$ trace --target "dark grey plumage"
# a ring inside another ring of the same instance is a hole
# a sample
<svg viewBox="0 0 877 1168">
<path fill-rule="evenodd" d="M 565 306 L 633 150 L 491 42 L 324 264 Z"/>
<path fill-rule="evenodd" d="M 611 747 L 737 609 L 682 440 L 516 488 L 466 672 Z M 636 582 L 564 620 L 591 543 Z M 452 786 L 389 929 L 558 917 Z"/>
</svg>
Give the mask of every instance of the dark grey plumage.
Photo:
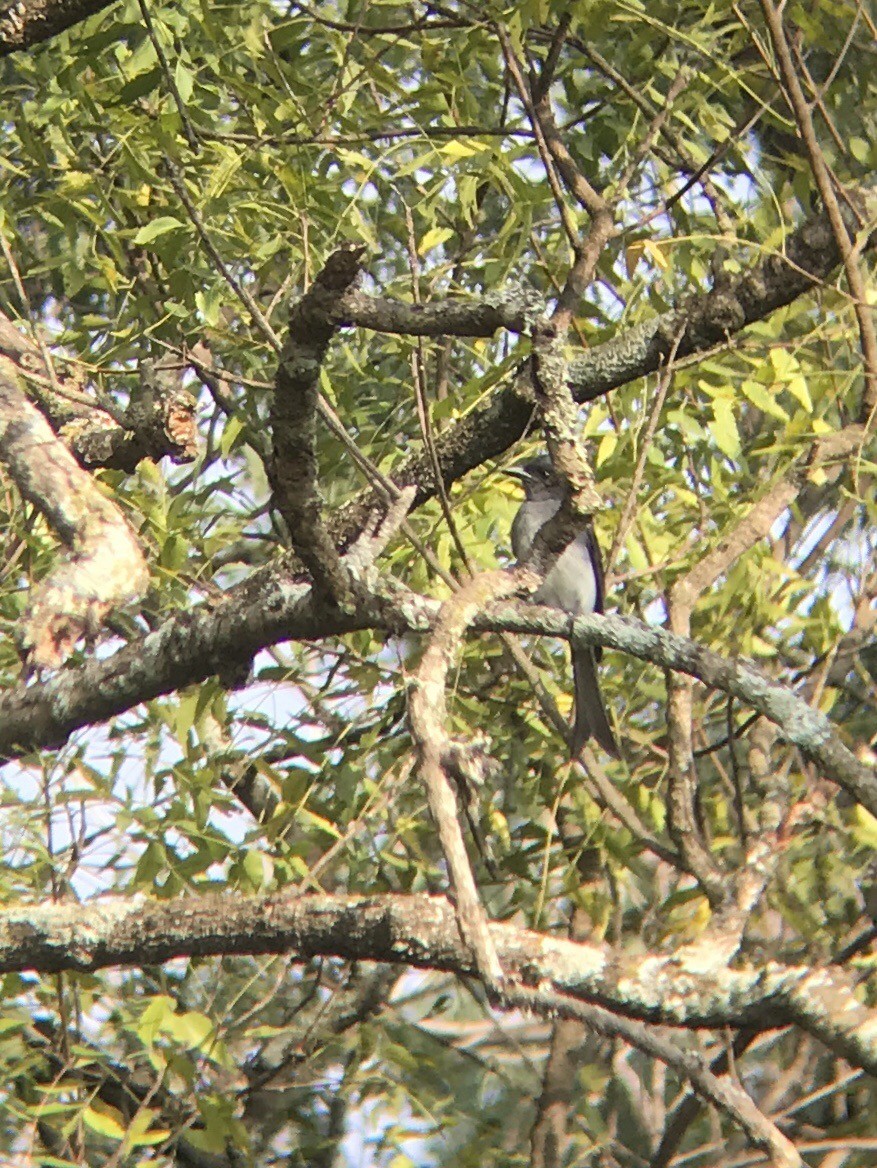
<svg viewBox="0 0 877 1168">
<path fill-rule="evenodd" d="M 601 556 L 590 524 L 560 555 L 533 597 L 534 601 L 576 615 L 602 613 L 604 606 L 604 584 Z M 565 486 L 557 477 L 548 456 L 541 456 L 509 471 L 524 485 L 525 499 L 512 524 L 511 535 L 513 551 L 520 562 L 529 554 L 537 532 L 558 509 L 564 496 Z M 592 737 L 612 756 L 619 757 L 619 751 L 601 696 L 596 669 L 602 651 L 577 646 L 572 651 L 575 705 L 572 739 L 572 755 L 577 758 L 586 741 Z"/>
</svg>

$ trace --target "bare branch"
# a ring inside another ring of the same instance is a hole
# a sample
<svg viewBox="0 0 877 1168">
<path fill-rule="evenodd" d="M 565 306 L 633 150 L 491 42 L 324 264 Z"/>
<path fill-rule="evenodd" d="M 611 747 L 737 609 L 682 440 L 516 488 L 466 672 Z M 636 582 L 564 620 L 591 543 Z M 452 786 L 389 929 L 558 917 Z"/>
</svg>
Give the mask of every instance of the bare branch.
<svg viewBox="0 0 877 1168">
<path fill-rule="evenodd" d="M 345 608 L 353 603 L 353 586 L 323 521 L 317 479 L 316 443 L 320 368 L 335 328 L 327 322 L 328 308 L 357 280 L 365 247 L 345 246 L 333 253 L 304 296 L 291 307 L 287 339 L 279 360 L 271 409 L 271 420 L 274 455 L 269 469 L 275 501 L 288 526 L 293 545 L 311 575 L 318 593 Z"/>
<path fill-rule="evenodd" d="M 508 36 L 499 26 L 497 30 L 505 61 L 532 126 L 540 156 L 566 233 L 574 254 L 574 261 L 568 273 L 553 315 L 555 325 L 560 333 L 565 334 L 594 274 L 600 256 L 613 231 L 612 209 L 583 174 L 565 145 L 553 117 L 547 86 L 537 84 L 538 98 L 527 83 Z M 563 197 L 560 181 L 591 217 L 590 228 L 581 235 Z"/>
<path fill-rule="evenodd" d="M 21 494 L 40 510 L 69 552 L 33 592 L 19 640 L 29 665 L 51 668 L 59 666 L 81 636 L 93 637 L 112 608 L 138 600 L 148 583 L 148 570 L 137 538 L 116 505 L 99 490 L 5 370 L 0 367 L 0 458 L 6 465 Z"/>
<path fill-rule="evenodd" d="M 812 117 L 797 74 L 779 11 L 770 0 L 759 0 L 777 58 L 787 97 L 808 155 L 816 184 L 825 207 L 842 260 L 858 323 L 864 364 L 865 388 L 859 419 L 862 424 L 872 425 L 877 409 L 877 338 L 872 309 L 868 302 L 866 284 L 856 257 L 856 249 L 853 242 L 858 232 L 847 225 L 826 163 L 816 135 Z M 873 213 L 856 226 L 859 230 L 867 225 L 873 228 Z"/>
<path fill-rule="evenodd" d="M 729 891 L 728 878 L 711 852 L 700 828 L 695 806 L 698 787 L 698 778 L 693 755 L 691 704 L 693 681 L 687 676 L 667 671 L 668 704 L 667 709 L 669 752 L 669 768 L 667 798 L 668 828 L 670 835 L 688 870 L 692 872 L 714 910 L 722 904 Z"/>
<path fill-rule="evenodd" d="M 416 493 L 414 487 L 410 486 L 403 489 L 395 500 L 384 510 L 377 511 L 344 556 L 345 566 L 355 578 L 359 578 L 372 567 L 387 545 L 404 525 Z"/>
<path fill-rule="evenodd" d="M 461 648 L 461 642 L 467 628 L 488 602 L 514 592 L 518 582 L 513 573 L 497 571 L 477 574 L 440 608 L 433 635 L 414 677 L 410 692 L 410 717 L 412 734 L 417 748 L 419 771 L 426 787 L 430 806 L 447 863 L 461 937 L 474 954 L 475 964 L 489 994 L 493 997 L 502 990 L 503 974 L 489 931 L 487 918 L 478 894 L 459 824 L 454 791 L 446 769 L 452 746 L 445 725 L 447 714 L 445 692 L 448 674 Z"/>
<path fill-rule="evenodd" d="M 98 898 L 84 904 L 74 902 L 24 906 L 0 911 L 0 971 L 90 971 L 120 965 L 150 965 L 183 956 L 286 953 L 298 961 L 321 955 L 404 964 L 467 976 L 477 972 L 470 948 L 460 940 L 455 913 L 446 898 L 402 895 L 372 896 L 304 894 L 295 889 L 260 897 L 207 895 L 162 903 L 143 896 Z M 766 963 L 747 968 L 729 968 L 720 960 L 704 963 L 702 952 L 655 952 L 620 954 L 608 946 L 579 943 L 493 922 L 489 931 L 505 974 L 521 988 L 509 987 L 508 999 L 551 1015 L 583 1001 L 637 1020 L 685 1028 L 800 1026 L 856 1066 L 877 1074 L 877 1012 L 856 1000 L 853 980 L 840 969 Z"/>
<path fill-rule="evenodd" d="M 356 289 L 349 290 L 329 312 L 328 319 L 339 327 L 353 326 L 371 329 L 375 331 L 413 336 L 428 336 L 489 337 L 502 328 L 519 334 L 526 331 L 528 316 L 532 308 L 533 295 L 524 288 L 511 285 L 504 290 L 469 299 L 449 299 L 419 304 L 411 304 L 383 297 L 374 297 Z"/>
</svg>

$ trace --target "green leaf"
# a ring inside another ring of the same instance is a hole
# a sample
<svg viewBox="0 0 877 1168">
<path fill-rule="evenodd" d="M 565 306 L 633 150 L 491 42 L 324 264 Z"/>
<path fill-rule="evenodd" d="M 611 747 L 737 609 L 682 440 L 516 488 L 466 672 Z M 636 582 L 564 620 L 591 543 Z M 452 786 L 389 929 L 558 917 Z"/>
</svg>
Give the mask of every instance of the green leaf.
<svg viewBox="0 0 877 1168">
<path fill-rule="evenodd" d="M 224 1156 L 227 1151 L 227 1138 L 224 1130 L 214 1130 L 191 1128 L 186 1133 L 186 1142 L 199 1151 L 209 1155 L 218 1156 Z"/>
<path fill-rule="evenodd" d="M 854 158 L 859 162 L 865 164 L 869 164 L 872 162 L 874 155 L 873 143 L 867 142 L 864 138 L 854 135 L 848 139 L 847 146 Z"/>
<path fill-rule="evenodd" d="M 439 152 L 446 157 L 454 161 L 479 155 L 483 153 L 483 147 L 466 140 L 456 139 L 452 139 L 445 143 L 439 148 Z"/>
<path fill-rule="evenodd" d="M 148 94 L 160 88 L 163 81 L 162 69 L 157 65 L 152 68 L 141 73 L 122 86 L 117 95 L 116 102 L 121 105 L 131 105 Z"/>
<path fill-rule="evenodd" d="M 244 856 L 242 864 L 243 870 L 253 890 L 258 891 L 270 883 L 273 871 L 273 864 L 269 855 L 254 849 L 248 849 Z"/>
<path fill-rule="evenodd" d="M 184 223 L 172 216 L 165 216 L 158 217 L 139 229 L 133 238 L 133 243 L 138 246 L 148 244 L 160 236 L 185 227 Z"/>
<path fill-rule="evenodd" d="M 451 228 L 434 227 L 427 231 L 418 244 L 418 253 L 425 254 L 449 239 L 455 234 Z"/>
<path fill-rule="evenodd" d="M 175 1009 L 175 1001 L 167 995 L 154 995 L 141 1015 L 135 1031 L 142 1042 L 147 1046 L 151 1046 L 160 1033 L 164 1031 L 167 1020 L 173 1017 Z"/>
<path fill-rule="evenodd" d="M 789 415 L 779 404 L 774 396 L 760 383 L 749 379 L 744 379 L 741 383 L 741 389 L 745 396 L 758 408 L 764 412 L 784 422 L 789 421 Z"/>
<path fill-rule="evenodd" d="M 234 176 L 240 168 L 244 160 L 242 152 L 222 143 L 216 143 L 212 146 L 220 161 L 212 170 L 204 194 L 205 202 L 209 203 L 220 197 L 226 190 Z"/>
<path fill-rule="evenodd" d="M 174 71 L 174 78 L 178 93 L 183 103 L 188 103 L 193 94 L 194 86 L 194 76 L 191 70 L 185 65 L 181 59 L 178 59 Z"/>
<path fill-rule="evenodd" d="M 125 1137 L 125 1145 L 132 1148 L 152 1146 L 165 1142 L 172 1134 L 171 1130 L 166 1128 L 152 1128 L 152 1123 L 158 1118 L 159 1112 L 141 1106 L 128 1125 Z"/>
<path fill-rule="evenodd" d="M 220 438 L 219 447 L 223 456 L 227 458 L 236 447 L 239 439 L 244 430 L 244 420 L 237 415 L 231 415 L 225 422 Z"/>
<path fill-rule="evenodd" d="M 877 817 L 873 816 L 870 812 L 859 804 L 854 804 L 852 811 L 854 823 L 852 831 L 853 836 L 859 846 L 870 851 L 877 851 Z"/>
<path fill-rule="evenodd" d="M 317 814 L 305 807 L 301 807 L 297 813 L 303 824 L 314 827 L 336 839 L 340 837 L 341 834 L 336 826 L 324 817 Z"/>
<path fill-rule="evenodd" d="M 806 380 L 802 375 L 792 376 L 782 387 L 796 398 L 808 414 L 812 414 L 814 408 L 812 400 Z"/>
<path fill-rule="evenodd" d="M 596 455 L 595 465 L 598 469 L 609 459 L 614 452 L 618 444 L 618 434 L 614 430 L 606 432 L 601 436 Z"/>
<path fill-rule="evenodd" d="M 205 324 L 212 328 L 216 327 L 219 322 L 219 312 L 222 301 L 220 289 L 216 286 L 205 291 L 198 289 L 195 294 L 195 303 L 204 320 Z"/>
<path fill-rule="evenodd" d="M 216 1026 L 208 1016 L 196 1011 L 187 1011 L 179 1014 L 166 1014 L 162 1021 L 162 1032 L 184 1047 L 209 1053 L 209 1049 L 216 1038 Z"/>
<path fill-rule="evenodd" d="M 740 439 L 735 417 L 733 401 L 727 399 L 717 398 L 712 404 L 713 419 L 709 426 L 709 430 L 720 450 L 730 459 L 736 459 L 740 456 L 741 448 Z"/>
<path fill-rule="evenodd" d="M 86 1126 L 99 1135 L 111 1139 L 120 1141 L 124 1139 L 126 1132 L 126 1127 L 122 1113 L 106 1104 L 96 1101 L 82 1111 L 82 1118 Z"/>
</svg>

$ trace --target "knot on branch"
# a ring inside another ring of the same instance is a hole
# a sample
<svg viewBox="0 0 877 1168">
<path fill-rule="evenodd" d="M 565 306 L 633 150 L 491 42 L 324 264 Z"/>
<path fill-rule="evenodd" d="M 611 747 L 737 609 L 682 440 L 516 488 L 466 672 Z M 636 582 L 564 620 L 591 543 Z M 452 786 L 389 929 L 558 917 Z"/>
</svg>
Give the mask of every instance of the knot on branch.
<svg viewBox="0 0 877 1168">
<path fill-rule="evenodd" d="M 347 291 L 357 279 L 361 271 L 362 261 L 368 250 L 365 245 L 346 243 L 330 255 L 314 282 L 314 288 L 337 294 Z"/>
</svg>

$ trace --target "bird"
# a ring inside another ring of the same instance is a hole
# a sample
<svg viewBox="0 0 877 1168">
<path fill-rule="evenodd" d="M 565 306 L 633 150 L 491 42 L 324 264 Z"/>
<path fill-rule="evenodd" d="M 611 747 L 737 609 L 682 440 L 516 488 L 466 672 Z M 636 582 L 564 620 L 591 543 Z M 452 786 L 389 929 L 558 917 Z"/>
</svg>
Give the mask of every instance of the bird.
<svg viewBox="0 0 877 1168">
<path fill-rule="evenodd" d="M 604 612 L 604 577 L 600 552 L 590 520 L 587 526 L 562 552 L 533 596 L 533 601 L 577 616 Z M 520 563 L 529 555 L 538 530 L 558 511 L 567 489 L 563 481 L 558 477 L 548 456 L 543 455 L 508 469 L 507 473 L 522 482 L 525 498 L 514 518 L 511 530 L 512 550 Z M 608 754 L 619 759 L 620 751 L 608 718 L 599 687 L 596 666 L 602 654 L 602 648 L 572 645 L 571 650 L 575 703 L 571 742 L 572 758 L 577 758 L 586 742 L 593 737 Z"/>
</svg>

